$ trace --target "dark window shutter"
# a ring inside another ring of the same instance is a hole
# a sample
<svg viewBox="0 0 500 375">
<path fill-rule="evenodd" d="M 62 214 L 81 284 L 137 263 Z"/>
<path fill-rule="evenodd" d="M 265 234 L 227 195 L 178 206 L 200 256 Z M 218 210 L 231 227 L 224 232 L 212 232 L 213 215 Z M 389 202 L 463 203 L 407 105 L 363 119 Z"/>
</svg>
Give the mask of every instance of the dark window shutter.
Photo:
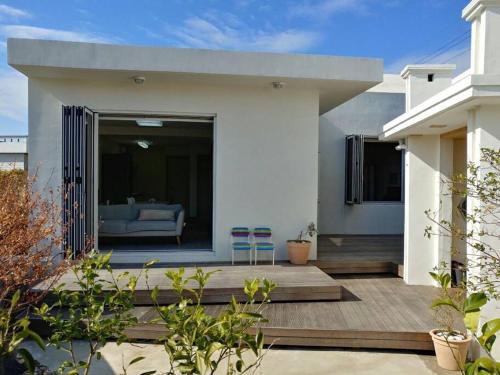
<svg viewBox="0 0 500 375">
<path fill-rule="evenodd" d="M 93 232 L 93 135 L 94 128 L 93 123 L 93 113 L 86 108 L 78 106 L 62 106 L 62 149 L 63 163 L 62 167 L 63 179 L 63 203 L 64 250 L 75 257 L 84 250 L 88 242 L 92 240 Z"/>
<path fill-rule="evenodd" d="M 362 194 L 363 160 L 363 136 L 359 135 L 350 135 L 346 137 L 345 154 L 345 204 L 360 204 L 362 201 Z"/>
</svg>

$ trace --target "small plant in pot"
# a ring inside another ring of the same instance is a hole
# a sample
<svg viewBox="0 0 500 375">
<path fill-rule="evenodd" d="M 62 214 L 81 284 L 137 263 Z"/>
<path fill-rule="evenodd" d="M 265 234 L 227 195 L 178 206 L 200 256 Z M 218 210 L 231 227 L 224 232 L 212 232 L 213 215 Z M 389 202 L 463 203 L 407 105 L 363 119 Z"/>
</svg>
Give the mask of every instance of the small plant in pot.
<svg viewBox="0 0 500 375">
<path fill-rule="evenodd" d="M 306 229 L 300 231 L 299 235 L 296 239 L 287 241 L 288 256 L 291 263 L 293 264 L 302 265 L 307 264 L 309 257 L 310 250 L 311 246 L 311 241 L 307 239 L 312 237 L 318 234 L 315 224 L 311 222 Z"/>
<path fill-rule="evenodd" d="M 433 341 L 438 365 L 442 368 L 454 371 L 463 371 L 469 346 L 473 336 L 464 331 L 456 329 L 456 320 L 461 316 L 466 316 L 465 314 L 479 311 L 479 306 L 469 298 L 465 298 L 466 292 L 464 288 L 451 288 L 451 278 L 449 273 L 442 271 L 438 273 L 432 272 L 429 274 L 440 285 L 440 293 L 438 297 L 433 300 L 431 307 L 434 313 L 434 317 L 440 328 L 434 329 L 430 331 L 430 335 Z"/>
</svg>

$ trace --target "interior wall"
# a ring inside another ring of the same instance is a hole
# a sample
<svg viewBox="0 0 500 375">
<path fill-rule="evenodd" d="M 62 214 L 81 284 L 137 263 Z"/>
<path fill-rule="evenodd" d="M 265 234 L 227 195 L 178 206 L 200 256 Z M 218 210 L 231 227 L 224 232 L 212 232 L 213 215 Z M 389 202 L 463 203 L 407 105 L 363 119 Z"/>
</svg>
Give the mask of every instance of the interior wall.
<svg viewBox="0 0 500 375">
<path fill-rule="evenodd" d="M 382 131 L 382 125 L 393 119 L 404 112 L 405 104 L 405 95 L 400 93 L 366 92 L 320 117 L 319 141 L 320 165 L 318 214 L 318 225 L 320 233 L 329 234 L 402 234 L 404 225 L 404 204 L 400 202 L 366 202 L 358 205 L 344 205 L 345 165 L 345 136 L 353 134 L 359 134 L 367 136 L 378 136 Z"/>
<path fill-rule="evenodd" d="M 105 154 L 115 154 L 126 153 L 130 155 L 132 160 L 131 171 L 132 180 L 131 193 L 144 193 L 138 199 L 142 201 L 148 201 L 151 199 L 158 201 L 169 201 L 167 194 L 167 156 L 184 156 L 189 158 L 190 162 L 190 200 L 189 205 L 190 211 L 187 215 L 193 217 L 197 217 L 197 203 L 198 199 L 197 190 L 197 165 L 199 156 L 212 156 L 212 142 L 210 139 L 204 140 L 193 140 L 185 139 L 180 142 L 173 141 L 169 144 L 153 144 L 149 149 L 144 149 L 136 145 L 122 142 L 115 140 L 113 135 L 101 135 L 99 151 L 100 155 Z"/>
<path fill-rule="evenodd" d="M 43 165 L 39 173 L 41 183 L 50 181 L 59 186 L 61 179 L 61 105 L 84 105 L 97 112 L 176 113 L 211 114 L 216 116 L 214 136 L 214 252 L 193 253 L 151 254 L 151 257 L 170 262 L 193 261 L 218 261 L 230 259 L 229 230 L 233 225 L 270 225 L 273 229 L 273 237 L 277 246 L 277 259 L 287 259 L 286 240 L 293 238 L 310 222 L 317 220 L 318 174 L 318 133 L 319 93 L 312 89 L 273 89 L 271 85 L 263 87 L 220 86 L 153 81 L 148 81 L 143 85 L 136 85 L 131 80 L 117 81 L 93 81 L 53 79 L 29 79 L 29 107 L 30 159 Z M 143 253 L 136 256 L 127 255 L 125 259 L 114 258 L 119 261 L 142 262 L 149 256 Z M 316 248 L 314 240 L 311 258 L 316 257 Z"/>
</svg>

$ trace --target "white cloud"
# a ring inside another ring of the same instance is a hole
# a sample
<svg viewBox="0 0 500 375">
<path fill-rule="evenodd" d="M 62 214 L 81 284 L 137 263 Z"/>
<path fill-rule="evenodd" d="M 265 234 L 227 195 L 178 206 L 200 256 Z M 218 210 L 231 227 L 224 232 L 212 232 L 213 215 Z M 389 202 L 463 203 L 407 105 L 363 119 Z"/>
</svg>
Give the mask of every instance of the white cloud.
<svg viewBox="0 0 500 375">
<path fill-rule="evenodd" d="M 91 33 L 85 32 L 69 31 L 65 30 L 45 28 L 25 25 L 6 25 L 1 27 L 0 28 L 0 33 L 5 37 L 36 39 L 46 39 L 68 41 L 86 42 L 105 43 L 111 41 L 108 39 Z"/>
<path fill-rule="evenodd" d="M 28 91 L 27 78 L 21 74 L 11 69 L 0 70 L 0 115 L 18 121 L 26 121 L 27 117 Z"/>
<path fill-rule="evenodd" d="M 234 16 L 230 18 L 220 16 L 219 20 L 229 20 L 229 22 L 218 21 L 213 17 L 202 18 L 198 17 L 192 17 L 185 20 L 182 26 L 178 27 L 169 26 L 166 31 L 174 37 L 177 42 L 183 46 L 199 48 L 222 49 L 233 49 L 257 51 L 289 52 L 306 50 L 312 46 L 318 41 L 319 37 L 317 33 L 311 31 L 296 29 L 277 30 L 263 29 L 252 29 Z"/>
<path fill-rule="evenodd" d="M 28 12 L 18 8 L 16 8 L 2 4 L 0 4 L 0 15 L 1 15 L 18 18 L 30 18 L 32 15 Z"/>
<path fill-rule="evenodd" d="M 366 0 L 321 0 L 312 2 L 310 1 L 303 2 L 290 8 L 290 15 L 298 17 L 325 18 L 337 13 L 346 12 L 355 12 L 364 13 L 367 11 Z"/>
<path fill-rule="evenodd" d="M 456 64 L 455 76 L 470 68 L 470 47 L 461 47 L 463 48 L 458 48 L 447 51 L 429 60 L 425 60 L 424 64 Z M 427 55 L 419 55 L 415 54 L 413 55 L 406 55 L 392 62 L 385 67 L 385 71 L 388 73 L 400 73 L 405 66 L 409 64 L 415 64 L 425 59 Z"/>
</svg>

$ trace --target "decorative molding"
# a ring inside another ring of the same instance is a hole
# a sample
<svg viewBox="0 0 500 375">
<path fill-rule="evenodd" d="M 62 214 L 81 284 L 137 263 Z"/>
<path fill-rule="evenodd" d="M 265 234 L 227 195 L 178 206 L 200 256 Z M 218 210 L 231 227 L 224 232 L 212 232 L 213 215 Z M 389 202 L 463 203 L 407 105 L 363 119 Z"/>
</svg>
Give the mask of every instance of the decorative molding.
<svg viewBox="0 0 500 375">
<path fill-rule="evenodd" d="M 473 21 L 476 18 L 487 8 L 491 8 L 491 7 L 500 9 L 500 0 L 473 0 L 462 10 L 462 18 L 469 22 Z"/>
</svg>

